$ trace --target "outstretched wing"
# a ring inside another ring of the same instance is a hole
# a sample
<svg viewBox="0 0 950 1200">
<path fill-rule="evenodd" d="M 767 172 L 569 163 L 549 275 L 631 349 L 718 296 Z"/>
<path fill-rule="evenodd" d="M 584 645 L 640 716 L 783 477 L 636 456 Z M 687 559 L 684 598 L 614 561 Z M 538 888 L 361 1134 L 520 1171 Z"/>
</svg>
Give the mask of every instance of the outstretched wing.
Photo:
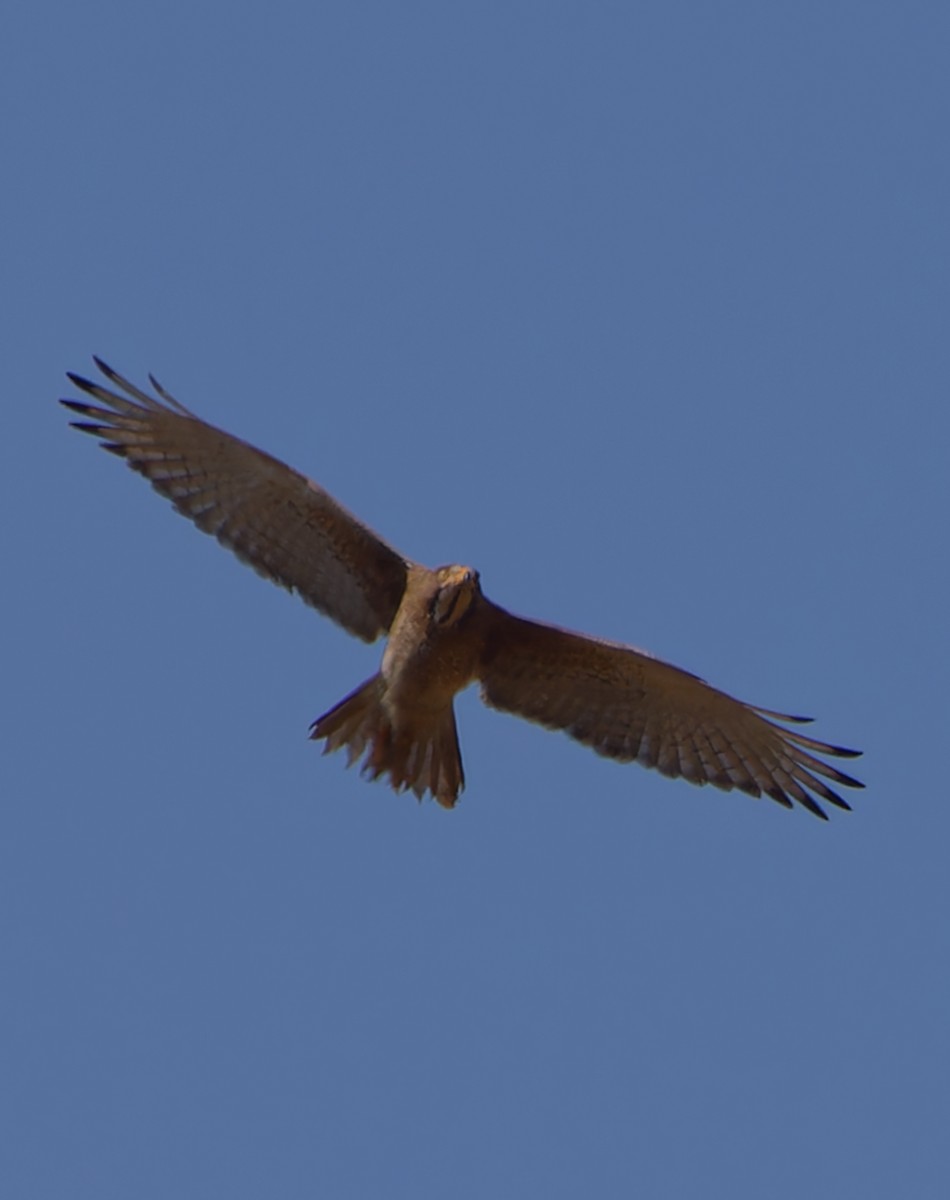
<svg viewBox="0 0 950 1200">
<path fill-rule="evenodd" d="M 815 756 L 853 757 L 860 753 L 822 743 L 775 722 L 798 724 L 808 721 L 744 704 L 682 670 L 630 648 L 516 617 L 490 603 L 485 645 L 480 672 L 483 698 L 488 705 L 565 732 L 607 757 L 656 768 L 666 775 L 730 790 L 735 788 L 754 796 L 767 795 L 788 808 L 796 801 L 821 818 L 827 817 L 811 793 L 840 808 L 850 807 L 823 779 L 852 788 L 864 785 Z"/>
<path fill-rule="evenodd" d="M 405 589 L 408 561 L 342 507 L 324 489 L 275 458 L 199 419 L 171 396 L 150 376 L 155 395 L 141 391 L 96 357 L 95 362 L 116 391 L 69 372 L 71 382 L 106 408 L 74 400 L 62 400 L 63 405 L 89 419 L 73 426 L 101 438 L 104 448 L 122 457 L 181 512 L 262 575 L 288 589 L 362 639 L 372 641 L 389 629 Z"/>
</svg>

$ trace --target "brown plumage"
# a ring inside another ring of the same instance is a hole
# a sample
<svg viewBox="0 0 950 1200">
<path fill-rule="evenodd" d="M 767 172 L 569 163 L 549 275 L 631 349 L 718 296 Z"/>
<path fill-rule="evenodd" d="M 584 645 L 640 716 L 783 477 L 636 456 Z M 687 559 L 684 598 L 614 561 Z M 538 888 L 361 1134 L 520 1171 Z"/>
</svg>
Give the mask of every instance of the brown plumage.
<svg viewBox="0 0 950 1200">
<path fill-rule="evenodd" d="M 74 385 L 105 407 L 68 399 L 61 402 L 87 419 L 74 426 L 101 438 L 104 447 L 126 460 L 182 513 L 266 577 L 287 588 L 366 642 L 389 632 L 380 672 L 313 723 L 311 737 L 325 740 L 324 753 L 346 746 L 350 764 L 364 756 L 363 771 L 373 779 L 387 775 L 394 790 L 433 795 L 445 808 L 453 806 L 464 784 L 453 706 L 454 694 L 478 680 L 486 704 L 567 733 L 605 756 L 657 768 L 664 775 L 770 797 L 788 808 L 796 801 L 820 817 L 826 817 L 815 796 L 846 810 L 849 806 L 824 780 L 854 788 L 864 786 L 817 756 L 854 757 L 858 752 L 822 743 L 786 726 L 807 720 L 744 704 L 684 671 L 635 649 L 513 616 L 483 596 L 477 571 L 453 564 L 432 571 L 404 557 L 351 515 L 318 485 L 271 456 L 200 420 L 150 378 L 155 395 L 141 391 L 96 358 L 95 362 L 115 390 L 70 373 Z"/>
</svg>

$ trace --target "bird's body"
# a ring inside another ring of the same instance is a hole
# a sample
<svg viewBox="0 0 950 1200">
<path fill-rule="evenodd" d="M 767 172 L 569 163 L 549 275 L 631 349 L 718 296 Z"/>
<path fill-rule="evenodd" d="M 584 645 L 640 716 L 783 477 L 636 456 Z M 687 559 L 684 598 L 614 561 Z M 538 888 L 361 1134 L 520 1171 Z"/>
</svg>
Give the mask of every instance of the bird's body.
<svg viewBox="0 0 950 1200">
<path fill-rule="evenodd" d="M 325 753 L 346 746 L 351 763 L 364 756 L 364 771 L 373 778 L 387 776 L 394 789 L 433 795 L 444 807 L 453 807 L 464 781 L 453 707 L 454 695 L 478 681 L 486 704 L 565 732 L 605 756 L 658 768 L 665 775 L 771 797 L 788 808 L 795 801 L 824 818 L 815 795 L 839 807 L 850 807 L 824 780 L 855 788 L 863 785 L 815 755 L 852 757 L 856 752 L 817 741 L 785 726 L 805 720 L 745 705 L 686 672 L 638 650 L 514 616 L 484 597 L 477 571 L 458 564 L 431 570 L 399 554 L 315 483 L 265 453 L 201 421 L 151 379 L 156 395 L 145 393 L 95 359 L 116 392 L 71 373 L 74 384 L 107 408 L 67 399 L 62 403 L 91 420 L 76 423 L 143 475 L 184 514 L 268 578 L 284 586 L 366 642 L 389 633 L 379 672 L 314 723 L 311 736 L 325 742 Z"/>
<path fill-rule="evenodd" d="M 453 564 L 433 571 L 415 566 L 410 570 L 406 590 L 392 626 L 382 660 L 381 673 L 393 704 L 409 706 L 420 702 L 427 706 L 449 705 L 455 694 L 477 679 L 484 637 L 482 599 L 477 571 Z"/>
<path fill-rule="evenodd" d="M 420 798 L 428 790 L 444 807 L 452 807 L 464 782 L 453 709 L 454 696 L 477 679 L 484 644 L 486 612 L 476 571 L 455 564 L 432 571 L 413 564 L 409 571 L 405 593 L 392 625 L 379 673 L 313 724 L 311 737 L 326 740 L 328 752 L 347 744 L 351 763 L 369 747 L 366 769 L 374 778 L 387 772 L 395 788 L 411 787 Z"/>
</svg>

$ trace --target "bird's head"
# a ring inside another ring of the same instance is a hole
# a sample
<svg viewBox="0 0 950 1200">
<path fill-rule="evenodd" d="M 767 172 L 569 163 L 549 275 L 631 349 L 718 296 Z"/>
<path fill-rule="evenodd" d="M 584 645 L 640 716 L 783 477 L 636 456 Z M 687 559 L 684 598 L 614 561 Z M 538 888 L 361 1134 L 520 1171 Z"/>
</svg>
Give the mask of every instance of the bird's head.
<svg viewBox="0 0 950 1200">
<path fill-rule="evenodd" d="M 438 626 L 445 627 L 454 625 L 465 616 L 480 593 L 479 573 L 474 569 L 459 565 L 442 566 L 436 571 L 437 587 L 432 600 L 430 611 L 433 622 Z"/>
</svg>

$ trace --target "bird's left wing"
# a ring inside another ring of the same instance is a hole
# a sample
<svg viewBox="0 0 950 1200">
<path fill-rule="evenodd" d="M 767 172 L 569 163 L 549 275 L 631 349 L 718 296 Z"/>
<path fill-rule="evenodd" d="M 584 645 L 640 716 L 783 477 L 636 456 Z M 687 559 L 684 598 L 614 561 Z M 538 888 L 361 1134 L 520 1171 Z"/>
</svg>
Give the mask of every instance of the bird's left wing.
<svg viewBox="0 0 950 1200">
<path fill-rule="evenodd" d="M 199 419 L 170 395 L 150 376 L 155 396 L 140 390 L 96 357 L 95 362 L 116 391 L 69 372 L 71 382 L 106 408 L 68 399 L 61 403 L 90 420 L 74 423 L 75 427 L 101 438 L 103 446 L 128 462 L 182 513 L 263 576 L 299 594 L 307 602 L 365 641 L 372 641 L 389 629 L 403 595 L 409 562 L 333 499 L 323 488 L 275 458 Z"/>
<path fill-rule="evenodd" d="M 601 754 L 622 761 L 636 761 L 669 776 L 758 796 L 765 794 L 789 808 L 794 800 L 822 818 L 825 814 L 811 793 L 840 808 L 850 807 L 823 779 L 849 787 L 864 786 L 815 755 L 851 757 L 859 753 L 823 743 L 775 723 L 801 723 L 808 719 L 788 716 L 742 703 L 691 674 L 637 650 L 514 616 L 487 601 L 484 649 L 480 671 L 483 699 L 491 706 L 565 732 Z"/>
</svg>

